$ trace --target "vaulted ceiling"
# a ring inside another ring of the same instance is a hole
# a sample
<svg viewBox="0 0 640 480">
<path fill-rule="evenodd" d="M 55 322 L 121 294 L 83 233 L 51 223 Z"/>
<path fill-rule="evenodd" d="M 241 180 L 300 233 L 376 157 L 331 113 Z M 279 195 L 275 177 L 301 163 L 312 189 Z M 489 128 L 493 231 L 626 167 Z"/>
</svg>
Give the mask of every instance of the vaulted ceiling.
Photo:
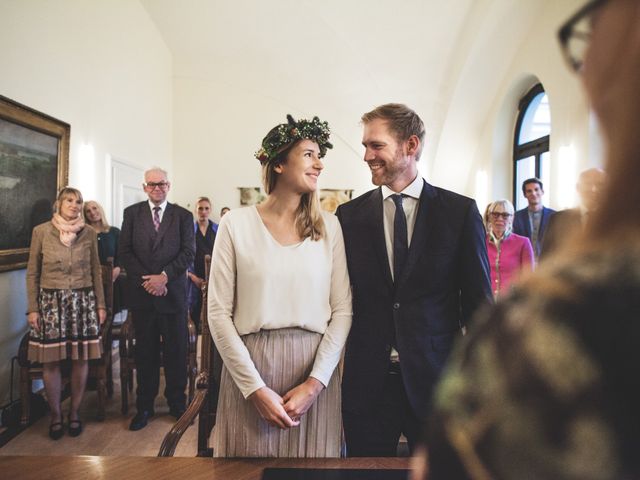
<svg viewBox="0 0 640 480">
<path fill-rule="evenodd" d="M 526 33 L 536 10 L 546 0 L 370 0 L 366 1 L 346 0 L 141 0 L 173 55 L 174 75 L 178 78 L 214 79 L 218 84 L 270 99 L 295 115 L 319 115 L 329 118 L 336 134 L 356 130 L 360 114 L 379 104 L 394 101 L 406 103 L 420 113 L 427 126 L 428 143 L 424 156 L 435 158 L 441 132 L 457 88 L 466 88 L 461 75 L 476 75 L 468 66 L 482 67 L 482 59 L 469 57 L 490 53 L 476 51 L 480 42 L 504 49 L 503 55 L 512 55 Z M 491 89 L 500 82 L 500 73 L 506 69 L 511 60 L 507 56 L 498 67 L 487 60 L 483 80 Z M 360 147 L 352 134 L 344 141 L 359 157 Z M 501 37 L 500 28 L 504 29 L 508 37 Z"/>
</svg>

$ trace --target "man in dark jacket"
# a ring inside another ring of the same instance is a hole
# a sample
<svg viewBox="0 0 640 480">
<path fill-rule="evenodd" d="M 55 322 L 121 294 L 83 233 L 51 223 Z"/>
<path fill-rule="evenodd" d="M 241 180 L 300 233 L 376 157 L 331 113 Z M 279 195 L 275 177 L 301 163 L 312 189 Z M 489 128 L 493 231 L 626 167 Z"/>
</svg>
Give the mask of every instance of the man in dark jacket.
<svg viewBox="0 0 640 480">
<path fill-rule="evenodd" d="M 535 258 L 538 259 L 542 250 L 543 241 L 545 232 L 552 215 L 556 213 L 555 210 L 545 207 L 542 202 L 542 198 L 544 194 L 543 182 L 537 178 L 531 178 L 524 181 L 522 185 L 522 192 L 528 202 L 528 207 L 517 211 L 514 218 L 513 225 L 513 232 L 519 235 L 528 237 L 533 247 Z"/>
<path fill-rule="evenodd" d="M 154 401 L 159 389 L 160 341 L 162 336 L 164 369 L 166 382 L 165 395 L 172 415 L 179 419 L 185 409 L 185 390 L 187 378 L 187 299 L 186 270 L 193 261 L 195 252 L 193 218 L 190 212 L 185 209 L 167 202 L 166 198 L 170 187 L 166 171 L 154 167 L 146 172 L 143 187 L 150 199 L 125 208 L 119 248 L 121 262 L 127 273 L 127 292 L 128 306 L 132 312 L 136 342 L 135 356 L 137 373 L 137 413 L 131 421 L 130 430 L 138 430 L 145 427 L 149 418 L 154 415 Z"/>
<path fill-rule="evenodd" d="M 365 160 L 371 171 L 373 183 L 379 187 L 339 207 L 337 212 L 344 234 L 349 272 L 353 291 L 353 323 L 346 347 L 343 382 L 343 418 L 348 456 L 395 456 L 400 435 L 405 434 L 412 450 L 430 406 L 432 389 L 447 359 L 453 343 L 478 306 L 491 299 L 490 279 L 483 224 L 475 202 L 469 198 L 429 185 L 418 175 L 417 166 L 424 140 L 424 126 L 419 116 L 405 105 L 387 104 L 363 115 Z"/>
</svg>

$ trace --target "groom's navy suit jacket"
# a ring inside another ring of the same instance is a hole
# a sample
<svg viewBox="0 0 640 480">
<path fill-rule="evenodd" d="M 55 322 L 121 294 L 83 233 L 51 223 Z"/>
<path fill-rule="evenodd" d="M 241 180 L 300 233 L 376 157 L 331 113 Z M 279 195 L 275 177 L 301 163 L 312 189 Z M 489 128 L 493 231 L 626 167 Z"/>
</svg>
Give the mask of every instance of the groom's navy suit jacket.
<svg viewBox="0 0 640 480">
<path fill-rule="evenodd" d="M 479 306 L 491 301 L 490 274 L 483 224 L 475 202 L 471 199 L 430 185 L 424 182 L 406 264 L 400 277 L 394 286 L 385 244 L 383 221 L 383 201 L 380 187 L 338 207 L 337 215 L 343 228 L 348 266 L 353 293 L 353 322 L 346 346 L 343 381 L 343 410 L 357 413 L 373 407 L 388 375 L 390 352 L 394 337 L 399 357 L 405 390 L 415 414 L 421 419 L 427 415 L 433 387 L 451 350 L 453 342 Z"/>
</svg>

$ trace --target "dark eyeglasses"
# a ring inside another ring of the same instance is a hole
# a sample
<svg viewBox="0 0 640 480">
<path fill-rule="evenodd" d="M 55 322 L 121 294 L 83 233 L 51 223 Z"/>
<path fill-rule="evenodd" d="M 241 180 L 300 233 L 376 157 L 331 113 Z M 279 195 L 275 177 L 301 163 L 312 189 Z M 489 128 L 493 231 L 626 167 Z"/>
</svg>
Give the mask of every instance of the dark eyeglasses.
<svg viewBox="0 0 640 480">
<path fill-rule="evenodd" d="M 167 188 L 168 188 L 169 184 L 168 182 L 146 182 L 145 184 L 144 182 L 144 187 L 149 189 L 152 190 L 156 188 L 157 187 L 163 190 Z"/>
<path fill-rule="evenodd" d="M 592 30 L 591 21 L 593 13 L 609 0 L 592 0 L 585 5 L 576 13 L 562 26 L 558 32 L 558 36 L 564 57 L 569 65 L 574 71 L 579 72 L 582 68 L 591 37 Z"/>
<path fill-rule="evenodd" d="M 508 220 L 512 215 L 511 213 L 505 212 L 490 212 L 490 216 L 494 219 L 502 218 L 504 220 Z"/>
</svg>

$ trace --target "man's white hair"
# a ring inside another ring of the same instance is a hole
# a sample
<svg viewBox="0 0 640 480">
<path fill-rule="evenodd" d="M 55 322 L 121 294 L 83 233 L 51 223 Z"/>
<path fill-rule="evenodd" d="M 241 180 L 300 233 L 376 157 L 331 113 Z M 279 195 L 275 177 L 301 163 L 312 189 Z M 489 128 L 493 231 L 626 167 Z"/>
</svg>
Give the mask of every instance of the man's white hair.
<svg viewBox="0 0 640 480">
<path fill-rule="evenodd" d="M 144 177 L 145 181 L 146 181 L 148 174 L 152 173 L 153 172 L 162 174 L 168 181 L 168 172 L 160 167 L 156 167 L 154 166 L 144 172 Z"/>
</svg>

